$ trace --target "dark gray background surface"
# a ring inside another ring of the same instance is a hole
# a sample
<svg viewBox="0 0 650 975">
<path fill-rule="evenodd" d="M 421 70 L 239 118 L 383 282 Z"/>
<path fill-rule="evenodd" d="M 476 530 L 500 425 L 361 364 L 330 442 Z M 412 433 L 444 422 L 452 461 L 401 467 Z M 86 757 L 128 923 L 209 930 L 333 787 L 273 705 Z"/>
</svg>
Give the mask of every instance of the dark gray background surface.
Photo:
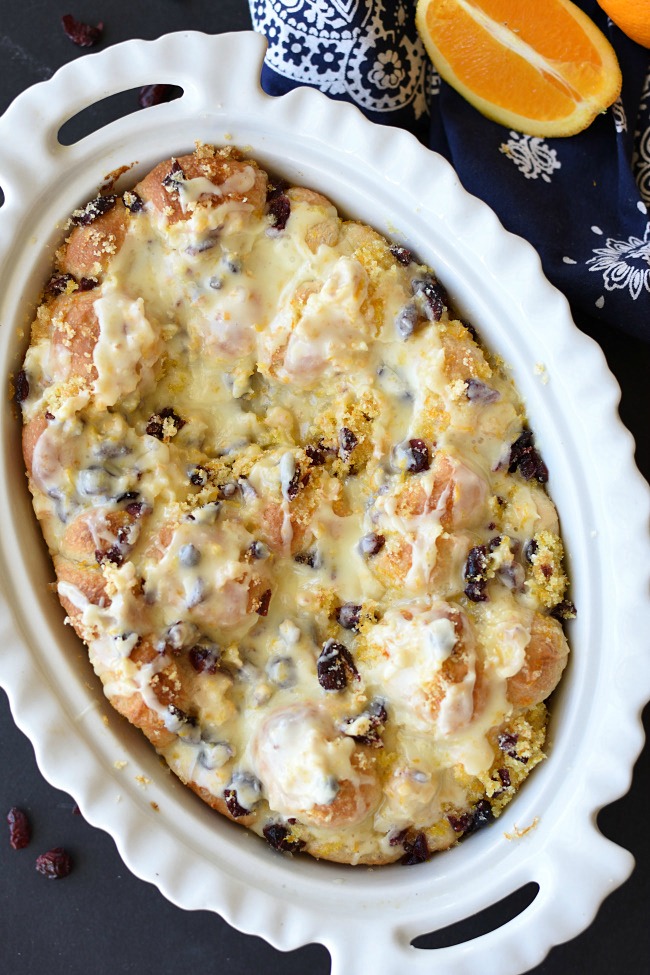
<svg viewBox="0 0 650 975">
<path fill-rule="evenodd" d="M 237 933 L 217 916 L 204 912 L 183 912 L 166 901 L 155 888 L 134 878 L 122 864 L 112 840 L 73 813 L 74 799 L 50 787 L 39 774 L 31 745 L 13 724 L 5 693 L 0 691 L 0 736 L 2 760 L 0 771 L 0 975 L 128 975 L 176 975 L 199 971 L 208 975 L 249 975 L 258 971 L 276 975 L 328 975 L 330 958 L 322 946 L 311 945 L 285 955 L 260 940 Z M 84 53 L 67 39 L 60 26 L 60 17 L 68 12 L 90 23 L 105 21 L 102 47 L 133 37 L 152 38 L 171 31 L 193 29 L 212 33 L 251 28 L 247 0 L 118 0 L 99 2 L 78 1 L 73 8 L 54 0 L 2 0 L 0 7 L 0 114 L 23 89 L 50 76 L 59 66 Z M 613 972 L 647 975 L 650 971 L 650 847 L 648 817 L 650 806 L 650 761 L 647 748 L 637 766 L 631 793 L 599 814 L 599 826 L 608 837 L 630 849 L 638 861 L 633 877 L 606 901 L 592 926 L 572 943 L 555 948 L 535 975 L 609 975 Z M 650 378 L 650 346 L 581 318 L 577 323 L 600 343 L 622 388 L 621 416 L 637 439 L 637 461 L 646 478 L 650 477 L 650 445 L 648 435 L 648 385 Z M 65 846 L 74 857 L 75 871 L 64 881 L 49 881 L 34 871 L 35 855 L 54 846 Z M 33 824 L 33 841 L 25 851 L 11 850 L 3 817 L 14 804 L 26 809 Z M 494 926 L 506 917 L 506 908 L 494 910 L 487 920 Z M 132 93 L 121 100 L 124 112 L 132 110 Z M 467 926 L 469 936 L 482 932 L 477 921 Z M 102 109 L 93 116 L 101 124 Z"/>
</svg>

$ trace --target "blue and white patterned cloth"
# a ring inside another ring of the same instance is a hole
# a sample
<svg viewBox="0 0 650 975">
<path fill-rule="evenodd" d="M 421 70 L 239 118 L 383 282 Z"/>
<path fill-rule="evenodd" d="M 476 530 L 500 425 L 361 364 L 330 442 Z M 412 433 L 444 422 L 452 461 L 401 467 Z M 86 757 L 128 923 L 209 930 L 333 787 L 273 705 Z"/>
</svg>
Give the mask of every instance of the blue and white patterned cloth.
<svg viewBox="0 0 650 975">
<path fill-rule="evenodd" d="M 263 88 L 270 94 L 281 94 L 302 83 L 319 88 L 331 97 L 354 102 L 371 120 L 405 127 L 452 163 L 466 189 L 489 203 L 507 228 L 529 240 L 539 251 L 546 274 L 568 297 L 575 310 L 650 341 L 650 52 L 631 41 L 609 21 L 595 0 L 576 0 L 608 37 L 616 50 L 623 73 L 623 96 L 585 131 L 567 139 L 541 139 L 511 131 L 483 117 L 435 74 L 414 27 L 415 0 L 249 0 L 254 29 L 266 35 L 269 45 L 262 77 Z"/>
</svg>

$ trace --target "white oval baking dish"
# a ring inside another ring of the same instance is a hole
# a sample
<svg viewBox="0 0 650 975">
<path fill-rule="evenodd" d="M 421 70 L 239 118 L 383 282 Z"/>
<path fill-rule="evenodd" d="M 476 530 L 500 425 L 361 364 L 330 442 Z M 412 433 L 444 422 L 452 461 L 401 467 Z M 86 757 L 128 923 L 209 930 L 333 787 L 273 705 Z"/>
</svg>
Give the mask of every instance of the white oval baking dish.
<svg viewBox="0 0 650 975">
<path fill-rule="evenodd" d="M 573 326 L 565 300 L 544 278 L 532 247 L 505 232 L 490 209 L 464 192 L 452 168 L 405 133 L 372 125 L 355 109 L 305 88 L 272 100 L 258 86 L 265 41 L 252 33 L 211 36 L 185 32 L 151 42 L 131 41 L 75 61 L 19 97 L 0 121 L 0 182 L 7 199 L 0 213 L 0 357 L 4 390 L 25 349 L 31 313 L 63 224 L 71 211 L 94 193 L 106 174 L 129 163 L 133 181 L 160 159 L 191 149 L 195 140 L 246 146 L 264 165 L 331 196 L 343 211 L 410 245 L 436 269 L 459 306 L 512 368 L 551 474 L 550 489 L 560 511 L 579 615 L 571 625 L 572 660 L 553 706 L 548 757 L 496 824 L 420 867 L 348 868 L 275 854 L 254 836 L 216 815 L 166 773 L 146 741 L 107 706 L 76 636 L 63 626 L 63 612 L 47 586 L 52 574 L 25 486 L 18 421 L 6 394 L 2 396 L 0 498 L 4 526 L 0 540 L 0 674 L 18 726 L 31 738 L 44 777 L 76 798 L 87 820 L 111 833 L 127 866 L 182 908 L 215 910 L 241 931 L 261 935 L 281 950 L 318 940 L 332 952 L 334 975 L 414 973 L 439 970 L 451 975 L 516 975 L 538 964 L 552 945 L 573 937 L 590 923 L 604 897 L 629 876 L 633 858 L 597 832 L 596 811 L 625 792 L 642 740 L 639 710 L 650 695 L 650 663 L 644 643 L 650 624 L 648 597 L 648 491 L 633 463 L 633 442 L 616 415 L 619 391 L 597 346 Z M 56 137 L 62 123 L 88 105 L 115 92 L 155 81 L 181 85 L 183 98 L 121 119 L 68 147 Z M 409 944 L 415 937 L 472 915 L 533 880 L 539 895 L 519 916 L 500 928 L 467 943 L 433 951 L 418 951 Z M 511 836 L 535 822 L 537 826 L 515 840 Z"/>
</svg>

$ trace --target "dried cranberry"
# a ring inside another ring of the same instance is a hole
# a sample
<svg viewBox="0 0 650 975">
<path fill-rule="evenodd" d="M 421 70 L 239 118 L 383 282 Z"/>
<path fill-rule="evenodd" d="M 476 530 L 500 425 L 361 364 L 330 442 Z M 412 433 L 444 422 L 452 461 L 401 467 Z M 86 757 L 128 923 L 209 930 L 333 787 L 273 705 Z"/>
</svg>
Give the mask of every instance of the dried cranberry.
<svg viewBox="0 0 650 975">
<path fill-rule="evenodd" d="M 390 252 L 397 261 L 404 266 L 408 266 L 413 260 L 413 256 L 410 250 L 402 246 L 396 244 L 390 245 Z"/>
<path fill-rule="evenodd" d="M 95 45 L 100 39 L 102 35 L 104 27 L 103 22 L 100 22 L 94 27 L 86 23 L 76 20 L 72 15 L 68 14 L 62 17 L 61 22 L 64 30 L 68 38 L 79 47 L 90 47 Z"/>
<path fill-rule="evenodd" d="M 185 179 L 185 175 L 183 169 L 175 158 L 172 161 L 170 170 L 161 181 L 163 186 L 170 190 L 174 190 L 178 191 L 180 183 L 182 183 Z"/>
<path fill-rule="evenodd" d="M 271 199 L 268 205 L 268 213 L 272 220 L 272 227 L 277 231 L 281 231 L 285 229 L 288 220 L 291 212 L 291 203 L 288 197 L 283 194 L 278 194 Z"/>
<path fill-rule="evenodd" d="M 492 822 L 494 818 L 491 805 L 488 800 L 479 800 L 472 809 L 458 817 L 450 814 L 446 817 L 455 832 L 460 833 L 468 834 Z"/>
<path fill-rule="evenodd" d="M 28 398 L 30 391 L 29 381 L 26 373 L 24 370 L 20 370 L 16 375 L 14 381 L 14 396 L 16 403 L 20 404 Z"/>
<path fill-rule="evenodd" d="M 531 430 L 524 430 L 511 447 L 508 471 L 514 474 L 517 470 L 525 480 L 535 479 L 541 483 L 546 483 L 548 479 L 548 470 L 538 450 L 534 445 L 534 436 Z"/>
<path fill-rule="evenodd" d="M 343 604 L 336 609 L 335 614 L 337 621 L 344 629 L 356 631 L 359 625 L 362 606 L 349 602 Z"/>
<path fill-rule="evenodd" d="M 202 558 L 202 554 L 198 547 L 191 543 L 186 543 L 179 548 L 178 559 L 181 565 L 186 568 L 193 568 L 200 564 Z"/>
<path fill-rule="evenodd" d="M 78 287 L 80 291 L 85 292 L 93 290 L 98 287 L 99 283 L 98 279 L 94 277 L 82 277 L 79 281 Z"/>
<path fill-rule="evenodd" d="M 279 823 L 269 823 L 263 829 L 263 834 L 266 840 L 273 849 L 280 851 L 291 853 L 298 852 L 306 845 L 305 842 L 297 838 L 292 838 L 290 829 Z"/>
<path fill-rule="evenodd" d="M 406 452 L 407 466 L 407 470 L 411 473 L 420 473 L 430 468 L 430 453 L 428 445 L 422 440 L 418 438 L 409 439 Z"/>
<path fill-rule="evenodd" d="M 135 491 L 129 491 L 121 494 L 116 497 L 116 503 L 131 502 L 136 500 L 139 496 L 139 492 Z"/>
<path fill-rule="evenodd" d="M 273 590 L 269 589 L 264 592 L 260 598 L 256 612 L 260 616 L 267 617 Z"/>
<path fill-rule="evenodd" d="M 292 501 L 296 498 L 299 492 L 301 484 L 301 473 L 299 468 L 296 468 L 294 473 L 286 485 L 285 494 L 287 500 Z"/>
<path fill-rule="evenodd" d="M 266 200 L 268 202 L 280 195 L 283 195 L 288 188 L 290 184 L 282 178 L 275 178 L 267 184 Z"/>
<path fill-rule="evenodd" d="M 142 212 L 144 206 L 144 202 L 140 196 L 133 190 L 129 190 L 124 193 L 122 198 L 124 206 L 132 213 Z"/>
<path fill-rule="evenodd" d="M 168 704 L 168 710 L 172 716 L 182 723 L 191 725 L 196 727 L 198 724 L 196 717 L 190 715 L 178 706 L 173 704 Z"/>
<path fill-rule="evenodd" d="M 83 207 L 72 212 L 71 219 L 72 224 L 82 226 L 87 226 L 91 224 L 99 218 L 114 208 L 117 198 L 115 195 L 98 196 Z"/>
<path fill-rule="evenodd" d="M 149 506 L 145 502 L 139 501 L 133 501 L 126 505 L 125 511 L 134 518 L 140 518 L 145 512 L 149 510 Z"/>
<path fill-rule="evenodd" d="M 167 84 L 155 84 L 141 87 L 138 94 L 138 101 L 141 108 L 146 108 L 173 100 L 181 96 L 183 92 L 178 86 Z"/>
<path fill-rule="evenodd" d="M 123 565 L 124 559 L 124 554 L 116 544 L 105 551 L 99 549 L 95 550 L 95 558 L 98 564 L 101 565 L 107 562 L 117 566 Z"/>
<path fill-rule="evenodd" d="M 561 622 L 567 620 L 576 618 L 577 614 L 576 608 L 573 602 L 569 600 L 564 600 L 559 603 L 551 610 L 550 615 Z"/>
<path fill-rule="evenodd" d="M 389 846 L 393 847 L 398 846 L 403 844 L 408 832 L 407 828 L 404 829 L 389 836 Z"/>
<path fill-rule="evenodd" d="M 517 757 L 516 748 L 516 744 L 518 740 L 518 735 L 516 734 L 506 732 L 498 733 L 497 740 L 500 750 L 512 757 Z"/>
<path fill-rule="evenodd" d="M 237 486 L 241 493 L 244 501 L 253 501 L 257 496 L 257 492 L 246 476 L 240 476 L 237 481 Z M 225 492 L 227 485 L 225 485 L 220 489 Z M 223 497 L 228 497 L 225 493 Z"/>
<path fill-rule="evenodd" d="M 239 804 L 236 789 L 232 788 L 228 788 L 224 790 L 224 800 L 228 810 L 233 818 L 240 818 L 249 814 L 250 810 L 244 807 Z"/>
<path fill-rule="evenodd" d="M 306 565 L 312 568 L 318 568 L 322 565 L 320 554 L 317 550 L 313 549 L 308 551 L 300 552 L 294 555 L 294 561 L 300 564 Z"/>
<path fill-rule="evenodd" d="M 473 830 L 480 829 L 494 821 L 494 816 L 490 802 L 484 798 L 474 805 L 472 826 Z"/>
<path fill-rule="evenodd" d="M 149 419 L 146 429 L 147 434 L 156 438 L 156 439 L 163 440 L 165 436 L 165 420 L 170 420 L 175 434 L 184 426 L 186 421 L 179 417 L 172 408 L 168 407 L 160 411 L 160 413 L 154 414 Z"/>
<path fill-rule="evenodd" d="M 471 828 L 472 821 L 472 817 L 470 813 L 465 813 L 458 817 L 448 813 L 447 818 L 455 833 L 464 833 Z"/>
<path fill-rule="evenodd" d="M 375 556 L 384 547 L 386 539 L 383 535 L 377 533 L 371 532 L 361 538 L 359 544 L 359 550 L 362 555 L 367 558 Z"/>
<path fill-rule="evenodd" d="M 214 646 L 196 645 L 189 650 L 189 661 L 196 672 L 200 673 L 215 674 L 218 668 L 219 652 Z"/>
<path fill-rule="evenodd" d="M 472 324 L 465 320 L 462 320 L 461 323 L 463 326 L 469 333 L 475 343 L 479 344 L 479 339 L 478 334 L 476 328 Z"/>
<path fill-rule="evenodd" d="M 440 321 L 445 308 L 448 304 L 448 298 L 445 288 L 431 275 L 427 275 L 421 278 L 414 278 L 411 283 L 412 293 L 419 298 L 424 314 L 431 321 Z"/>
<path fill-rule="evenodd" d="M 305 448 L 305 452 L 311 463 L 315 466 L 322 466 L 325 462 L 325 452 L 322 446 L 322 440 L 318 446 L 308 445 Z"/>
<path fill-rule="evenodd" d="M 509 770 L 504 767 L 498 769 L 498 774 L 503 787 L 507 788 L 511 786 L 511 779 Z"/>
<path fill-rule="evenodd" d="M 72 274 L 66 273 L 62 273 L 53 275 L 46 286 L 45 293 L 48 296 L 55 296 L 63 293 L 68 290 L 68 286 L 71 282 L 76 284 L 76 280 Z"/>
<path fill-rule="evenodd" d="M 427 841 L 424 833 L 418 833 L 414 840 L 403 842 L 405 853 L 399 862 L 403 865 L 416 865 L 427 861 L 430 857 Z"/>
<path fill-rule="evenodd" d="M 198 465 L 191 469 L 189 475 L 189 479 L 192 484 L 196 486 L 202 487 L 207 484 L 209 475 L 207 469 L 200 465 Z"/>
<path fill-rule="evenodd" d="M 17 807 L 12 807 L 7 814 L 7 821 L 9 825 L 10 843 L 11 847 L 16 850 L 25 848 L 29 844 L 31 837 L 31 828 L 27 817 L 24 811 Z"/>
<path fill-rule="evenodd" d="M 364 734 L 356 735 L 353 734 L 349 735 L 357 744 L 378 748 L 383 747 L 383 742 L 381 738 L 388 716 L 385 708 L 383 702 L 378 700 L 372 702 L 368 708 L 363 714 L 353 718 L 348 719 L 347 724 L 354 725 L 360 718 L 367 717 L 368 721 L 368 729 Z"/>
<path fill-rule="evenodd" d="M 548 482 L 548 470 L 541 457 L 538 451 L 534 450 L 527 453 L 519 460 L 518 465 L 519 472 L 524 479 L 529 480 L 535 479 L 542 483 Z"/>
<path fill-rule="evenodd" d="M 404 340 L 408 339 L 414 332 L 421 321 L 419 312 L 415 304 L 410 302 L 400 310 L 395 319 L 395 327 L 398 334 Z"/>
<path fill-rule="evenodd" d="M 36 860 L 35 866 L 37 871 L 50 879 L 61 879 L 67 877 L 70 873 L 72 869 L 72 861 L 65 849 L 58 847 L 40 855 Z"/>
<path fill-rule="evenodd" d="M 318 680 L 322 688 L 327 691 L 337 691 L 342 690 L 346 687 L 350 676 L 358 680 L 358 672 L 348 648 L 332 639 L 325 643 L 317 661 L 317 670 Z"/>
<path fill-rule="evenodd" d="M 343 426 L 339 432 L 339 442 L 340 450 L 339 452 L 343 460 L 347 459 L 358 443 L 358 439 L 352 430 Z"/>
<path fill-rule="evenodd" d="M 305 447 L 305 452 L 312 465 L 317 466 L 321 466 L 325 464 L 327 459 L 327 455 L 336 455 L 336 449 L 326 446 L 322 438 L 317 445 L 312 445 L 310 444 Z"/>
<path fill-rule="evenodd" d="M 251 559 L 258 560 L 264 560 L 270 556 L 270 548 L 263 542 L 255 539 L 247 549 L 247 553 Z"/>
<path fill-rule="evenodd" d="M 532 564 L 533 562 L 533 557 L 536 553 L 538 549 L 538 544 L 534 539 L 530 539 L 526 544 L 524 548 L 524 557 L 526 561 Z"/>
<path fill-rule="evenodd" d="M 499 391 L 489 386 L 476 378 L 471 378 L 466 381 L 466 396 L 469 401 L 485 404 L 493 403 L 501 397 Z"/>
<path fill-rule="evenodd" d="M 498 733 L 497 742 L 500 749 L 502 751 L 510 757 L 519 761 L 523 764 L 527 764 L 529 758 L 525 757 L 521 757 L 516 750 L 516 745 L 518 741 L 518 735 L 516 734 L 506 732 Z"/>
<path fill-rule="evenodd" d="M 525 584 L 525 571 L 519 563 L 514 560 L 503 564 L 496 570 L 496 577 L 500 583 L 510 590 L 523 591 Z"/>
<path fill-rule="evenodd" d="M 464 571 L 464 577 L 466 584 L 464 591 L 466 596 L 474 602 L 486 601 L 488 597 L 487 588 L 487 577 L 486 573 L 489 559 L 487 545 L 473 547 L 469 552 Z"/>
</svg>

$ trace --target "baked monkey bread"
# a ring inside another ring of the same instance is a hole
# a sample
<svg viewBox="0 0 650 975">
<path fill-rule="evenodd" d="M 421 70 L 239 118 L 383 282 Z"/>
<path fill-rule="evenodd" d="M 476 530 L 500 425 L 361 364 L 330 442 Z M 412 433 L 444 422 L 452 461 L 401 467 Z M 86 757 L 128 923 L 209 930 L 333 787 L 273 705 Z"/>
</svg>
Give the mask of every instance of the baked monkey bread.
<svg viewBox="0 0 650 975">
<path fill-rule="evenodd" d="M 445 289 L 429 267 L 364 224 L 343 218 L 320 192 L 279 181 L 240 151 L 199 144 L 193 153 L 162 161 L 124 195 L 104 193 L 74 212 L 38 307 L 23 368 L 13 379 L 22 412 L 24 456 L 34 507 L 53 560 L 59 598 L 112 705 L 147 736 L 174 773 L 215 810 L 262 835 L 275 848 L 353 864 L 418 863 L 498 816 L 543 754 L 547 698 L 559 681 L 569 654 L 561 620 L 570 615 L 557 513 L 544 488 L 548 475 L 513 383 L 498 360 L 482 347 L 472 326 L 456 318 Z"/>
</svg>

